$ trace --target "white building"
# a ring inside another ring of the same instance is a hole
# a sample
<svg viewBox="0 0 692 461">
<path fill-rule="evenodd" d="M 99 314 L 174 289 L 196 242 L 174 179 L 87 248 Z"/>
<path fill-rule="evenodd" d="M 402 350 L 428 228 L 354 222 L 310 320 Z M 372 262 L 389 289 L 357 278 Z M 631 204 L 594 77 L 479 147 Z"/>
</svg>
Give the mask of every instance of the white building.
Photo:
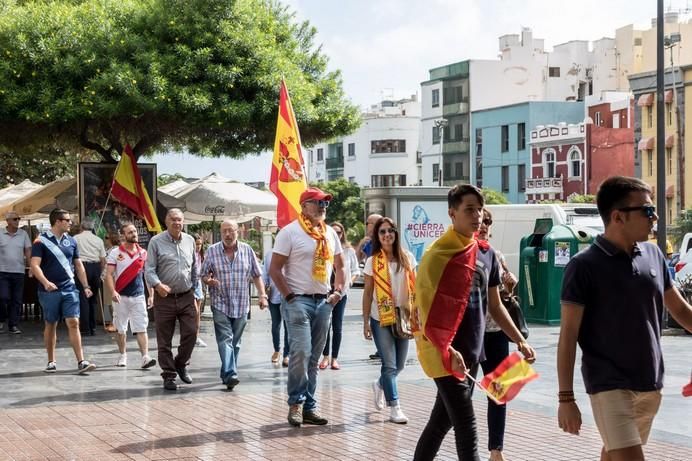
<svg viewBox="0 0 692 461">
<path fill-rule="evenodd" d="M 393 101 L 385 100 L 374 106 L 362 114 L 362 123 L 356 133 L 312 146 L 306 150 L 306 161 L 308 165 L 308 180 L 312 182 L 323 182 L 343 177 L 362 186 L 380 187 L 385 186 L 417 185 L 420 181 L 420 165 L 417 157 L 420 123 L 420 103 L 416 94 L 407 99 Z"/>
</svg>

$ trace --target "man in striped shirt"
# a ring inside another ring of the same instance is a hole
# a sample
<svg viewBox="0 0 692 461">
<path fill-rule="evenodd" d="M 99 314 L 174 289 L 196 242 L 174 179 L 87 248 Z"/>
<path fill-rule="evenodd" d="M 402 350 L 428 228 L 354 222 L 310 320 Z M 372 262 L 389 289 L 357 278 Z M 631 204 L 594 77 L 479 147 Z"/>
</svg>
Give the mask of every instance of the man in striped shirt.
<svg viewBox="0 0 692 461">
<path fill-rule="evenodd" d="M 225 220 L 220 226 L 222 241 L 212 245 L 207 249 L 201 273 L 203 283 L 209 286 L 216 339 L 221 361 L 220 378 L 230 391 L 239 383 L 237 369 L 237 362 L 242 334 L 247 321 L 247 317 L 250 307 L 249 281 L 253 281 L 259 294 L 259 303 L 261 310 L 269 306 L 259 263 L 251 246 L 238 240 L 238 224 L 232 220 Z"/>
</svg>

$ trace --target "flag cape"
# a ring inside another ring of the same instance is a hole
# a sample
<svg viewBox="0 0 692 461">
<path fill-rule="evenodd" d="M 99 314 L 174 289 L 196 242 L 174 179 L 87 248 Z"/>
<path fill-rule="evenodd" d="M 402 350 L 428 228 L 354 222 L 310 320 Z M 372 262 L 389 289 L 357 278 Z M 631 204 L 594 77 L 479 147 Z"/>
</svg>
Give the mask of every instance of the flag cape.
<svg viewBox="0 0 692 461">
<path fill-rule="evenodd" d="M 272 162 L 270 182 L 270 189 L 277 198 L 277 223 L 280 228 L 285 226 L 297 218 L 301 210 L 299 199 L 300 195 L 307 187 L 299 132 L 287 88 L 282 79 L 280 89 L 280 98 L 274 152 Z"/>
<path fill-rule="evenodd" d="M 500 403 L 506 403 L 513 399 L 526 384 L 539 376 L 525 359 L 524 360 L 518 352 L 514 352 L 502 361 L 494 371 L 488 374 L 480 381 L 480 385 Z"/>
<path fill-rule="evenodd" d="M 418 267 L 416 281 L 416 305 L 414 333 L 419 361 L 427 376 L 434 378 L 451 375 L 461 379 L 465 377 L 463 373 L 453 372 L 451 366 L 451 356 L 448 350 L 461 323 L 468 303 L 475 268 L 478 245 L 487 244 L 460 235 L 451 227 L 431 245 L 425 253 Z"/>
<path fill-rule="evenodd" d="M 131 148 L 128 143 L 126 146 L 114 175 L 111 193 L 113 197 L 128 208 L 138 216 L 142 218 L 145 222 L 149 231 L 158 233 L 162 231 L 153 206 L 147 191 L 141 178 L 137 163 Z"/>
</svg>

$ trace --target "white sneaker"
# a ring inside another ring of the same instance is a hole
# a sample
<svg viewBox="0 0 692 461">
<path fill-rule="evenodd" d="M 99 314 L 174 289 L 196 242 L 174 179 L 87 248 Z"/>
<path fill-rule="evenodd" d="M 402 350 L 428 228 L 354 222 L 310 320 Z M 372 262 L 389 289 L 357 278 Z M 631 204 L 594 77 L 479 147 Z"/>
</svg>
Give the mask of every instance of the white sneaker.
<svg viewBox="0 0 692 461">
<path fill-rule="evenodd" d="M 374 395 L 374 403 L 376 410 L 380 411 L 384 408 L 385 404 L 385 399 L 383 390 L 379 383 L 379 378 L 372 383 L 372 387 Z"/>
<path fill-rule="evenodd" d="M 149 355 L 144 355 L 142 358 L 142 363 L 141 368 L 143 369 L 147 369 L 157 364 L 156 359 L 151 358 Z"/>
<path fill-rule="evenodd" d="M 394 423 L 401 424 L 406 424 L 408 421 L 408 419 L 401 409 L 398 403 L 394 406 L 390 406 L 390 421 Z"/>
<path fill-rule="evenodd" d="M 195 344 L 196 347 L 200 347 L 204 348 L 208 346 L 207 345 L 202 339 L 198 337 Z"/>
<path fill-rule="evenodd" d="M 127 354 L 125 353 L 121 354 L 120 353 L 118 360 L 116 364 L 117 367 L 126 367 L 127 365 Z"/>
</svg>

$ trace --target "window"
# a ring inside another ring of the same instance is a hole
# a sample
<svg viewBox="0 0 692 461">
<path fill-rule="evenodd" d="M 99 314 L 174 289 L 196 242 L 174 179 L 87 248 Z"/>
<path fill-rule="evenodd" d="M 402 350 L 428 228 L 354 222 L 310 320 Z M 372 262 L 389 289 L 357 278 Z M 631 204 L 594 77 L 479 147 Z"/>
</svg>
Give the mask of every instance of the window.
<svg viewBox="0 0 692 461">
<path fill-rule="evenodd" d="M 549 67 L 549 77 L 560 77 L 560 67 Z"/>
<path fill-rule="evenodd" d="M 524 150 L 526 147 L 526 124 L 522 122 L 518 124 L 517 129 L 518 129 L 517 148 L 519 150 Z"/>
<path fill-rule="evenodd" d="M 432 92 L 432 107 L 439 107 L 439 102 L 440 104 L 439 97 L 439 89 L 433 89 Z"/>
<path fill-rule="evenodd" d="M 647 168 L 648 174 L 649 176 L 653 176 L 653 152 L 652 150 L 648 150 L 646 151 L 647 155 Z"/>
<path fill-rule="evenodd" d="M 451 172 L 452 174 L 451 167 L 451 163 L 447 162 L 446 162 L 442 165 L 444 165 L 442 174 L 443 176 L 443 180 L 446 179 L 451 179 Z"/>
<path fill-rule="evenodd" d="M 501 128 L 501 152 L 507 152 L 509 149 L 509 126 L 507 125 L 502 125 Z"/>
<path fill-rule="evenodd" d="M 526 165 L 524 164 L 520 164 L 518 165 L 517 174 L 518 188 L 520 192 L 525 192 L 526 188 Z"/>
<path fill-rule="evenodd" d="M 501 182 L 502 180 L 501 188 L 503 193 L 505 193 L 509 192 L 509 166 L 502 166 L 502 173 Z"/>
<path fill-rule="evenodd" d="M 436 183 L 439 182 L 439 165 L 438 163 L 434 163 L 432 166 L 432 181 Z"/>
<path fill-rule="evenodd" d="M 421 151 L 417 151 L 416 154 L 416 164 L 420 165 L 422 162 L 422 153 Z"/>
<path fill-rule="evenodd" d="M 580 152 L 577 148 L 573 148 L 569 154 L 569 165 L 568 163 L 569 170 L 568 177 L 581 177 L 581 156 Z"/>
<path fill-rule="evenodd" d="M 619 113 L 616 113 L 612 114 L 612 128 L 620 128 L 620 118 Z"/>
<path fill-rule="evenodd" d="M 371 175 L 371 187 L 383 187 L 402 186 L 406 186 L 406 175 Z"/>
<path fill-rule="evenodd" d="M 673 219 L 673 207 L 672 198 L 666 198 L 666 206 L 667 210 L 668 222 L 671 223 Z"/>
<path fill-rule="evenodd" d="M 666 107 L 667 123 L 669 126 L 672 125 L 672 103 L 666 103 Z"/>
<path fill-rule="evenodd" d="M 463 98 L 463 86 L 455 86 L 451 87 L 445 89 L 443 95 L 444 103 L 445 105 L 458 103 L 462 102 Z"/>
<path fill-rule="evenodd" d="M 638 38 L 634 38 L 634 46 L 642 46 L 642 38 L 640 37 L 636 37 Z"/>
<path fill-rule="evenodd" d="M 453 138 L 449 140 L 456 142 L 464 140 L 463 139 L 463 124 L 459 123 L 460 124 L 455 124 L 453 125 L 453 129 L 454 133 L 453 134 Z"/>
<path fill-rule="evenodd" d="M 353 158 L 355 157 L 355 143 L 349 143 L 348 146 L 348 157 Z"/>
<path fill-rule="evenodd" d="M 433 126 L 432 129 L 432 144 L 439 144 L 440 142 L 440 132 L 439 127 L 435 126 Z"/>
<path fill-rule="evenodd" d="M 595 126 L 601 126 L 601 115 L 600 111 L 599 111 L 595 113 L 595 117 L 594 122 Z"/>
<path fill-rule="evenodd" d="M 647 126 L 648 128 L 652 128 L 653 126 L 653 106 L 648 106 L 646 107 L 647 117 Z"/>
<path fill-rule="evenodd" d="M 461 179 L 463 176 L 463 163 L 461 162 L 455 162 L 454 167 L 454 178 L 457 179 Z"/>
<path fill-rule="evenodd" d="M 318 148 L 317 151 L 317 160 L 318 162 L 322 162 L 323 161 L 324 153 L 323 148 Z"/>
<path fill-rule="evenodd" d="M 476 157 L 482 157 L 482 152 L 483 140 L 482 129 L 477 129 L 475 130 L 476 138 Z"/>
<path fill-rule="evenodd" d="M 356 182 L 356 178 L 352 176 L 351 175 L 348 179 L 349 183 L 354 183 Z"/>
<path fill-rule="evenodd" d="M 377 140 L 375 141 L 371 141 L 371 154 L 382 153 L 406 153 L 406 140 Z"/>
<path fill-rule="evenodd" d="M 543 154 L 543 178 L 551 178 L 555 177 L 555 150 L 551 148 L 545 150 Z"/>
<path fill-rule="evenodd" d="M 672 148 L 666 148 L 666 156 L 667 170 L 667 174 L 671 174 L 672 172 Z"/>
</svg>

